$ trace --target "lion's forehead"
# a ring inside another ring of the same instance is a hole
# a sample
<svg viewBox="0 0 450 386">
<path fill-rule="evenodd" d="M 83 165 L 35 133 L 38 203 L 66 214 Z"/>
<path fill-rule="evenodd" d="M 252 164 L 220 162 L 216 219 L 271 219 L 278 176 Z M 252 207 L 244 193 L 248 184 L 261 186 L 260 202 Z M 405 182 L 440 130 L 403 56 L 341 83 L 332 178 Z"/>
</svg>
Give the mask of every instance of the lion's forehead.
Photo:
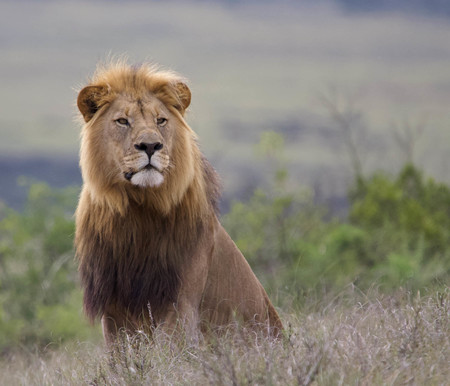
<svg viewBox="0 0 450 386">
<path fill-rule="evenodd" d="M 110 109 L 114 119 L 118 119 L 122 116 L 130 117 L 136 119 L 144 118 L 147 119 L 153 119 L 161 115 L 169 116 L 170 112 L 162 102 L 158 98 L 149 96 L 141 97 L 135 97 L 127 95 L 120 95 L 112 103 Z"/>
</svg>

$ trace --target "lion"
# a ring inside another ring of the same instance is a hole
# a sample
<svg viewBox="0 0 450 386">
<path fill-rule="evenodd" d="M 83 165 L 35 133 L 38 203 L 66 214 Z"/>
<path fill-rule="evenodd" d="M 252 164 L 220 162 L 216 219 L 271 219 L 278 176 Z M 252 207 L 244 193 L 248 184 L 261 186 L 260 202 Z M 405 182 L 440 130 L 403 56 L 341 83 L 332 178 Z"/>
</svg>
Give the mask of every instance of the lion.
<svg viewBox="0 0 450 386">
<path fill-rule="evenodd" d="M 99 67 L 89 82 L 78 94 L 77 104 L 83 120 L 80 151 L 80 163 L 83 185 L 75 215 L 76 225 L 75 245 L 81 283 L 84 293 L 83 304 L 86 315 L 93 322 L 100 317 L 105 342 L 112 345 L 120 332 L 152 331 L 159 326 L 166 332 L 182 328 L 190 337 L 239 321 L 272 336 L 280 334 L 282 323 L 272 303 L 244 257 L 218 220 L 219 181 L 216 172 L 200 151 L 196 135 L 183 118 L 191 100 L 191 93 L 185 79 L 175 73 L 147 64 L 132 66 L 123 61 Z"/>
</svg>

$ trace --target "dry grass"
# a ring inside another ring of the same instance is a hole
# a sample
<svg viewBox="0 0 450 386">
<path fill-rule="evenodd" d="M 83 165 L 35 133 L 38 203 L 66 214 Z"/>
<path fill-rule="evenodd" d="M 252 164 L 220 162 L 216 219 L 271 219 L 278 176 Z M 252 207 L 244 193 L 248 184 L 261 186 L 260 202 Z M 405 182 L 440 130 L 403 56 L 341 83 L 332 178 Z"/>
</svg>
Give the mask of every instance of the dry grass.
<svg viewBox="0 0 450 386">
<path fill-rule="evenodd" d="M 332 300 L 303 306 L 301 311 L 284 315 L 287 336 L 277 343 L 256 336 L 255 343 L 249 344 L 243 333 L 228 334 L 212 342 L 195 345 L 181 344 L 176 348 L 165 339 L 158 338 L 151 343 L 145 335 L 125 339 L 120 350 L 113 355 L 106 354 L 103 347 L 83 343 L 64 349 L 37 354 L 29 353 L 12 354 L 0 363 L 0 384 L 52 384 L 127 385 L 154 384 L 297 385 L 337 385 L 407 384 L 420 385 L 445 385 L 450 377 L 448 362 L 450 355 L 450 295 L 448 290 L 424 297 L 417 294 L 413 296 L 405 291 L 389 296 L 360 294 L 354 289 L 349 289 Z"/>
</svg>

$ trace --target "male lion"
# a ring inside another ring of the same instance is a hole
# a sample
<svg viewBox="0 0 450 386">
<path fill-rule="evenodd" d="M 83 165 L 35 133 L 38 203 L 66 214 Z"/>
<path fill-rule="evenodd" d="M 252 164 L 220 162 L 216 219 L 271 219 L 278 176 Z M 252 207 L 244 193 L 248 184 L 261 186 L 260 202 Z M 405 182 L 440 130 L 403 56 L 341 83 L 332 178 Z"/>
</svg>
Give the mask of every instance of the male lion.
<svg viewBox="0 0 450 386">
<path fill-rule="evenodd" d="M 159 70 L 149 65 L 131 66 L 124 63 L 117 63 L 98 69 L 88 85 L 79 92 L 77 103 L 85 122 L 82 131 L 80 162 L 84 183 L 76 214 L 76 251 L 84 294 L 84 309 L 91 321 L 101 316 L 104 340 L 111 345 L 120 329 L 131 332 L 143 329 L 150 332 L 153 327 L 161 325 L 164 331 L 182 327 L 189 336 L 195 336 L 197 332 L 225 325 L 237 320 L 276 336 L 282 328 L 281 322 L 265 291 L 241 253 L 219 222 L 217 216 L 218 183 L 216 173 L 200 152 L 195 134 L 183 118 L 191 99 L 191 94 L 183 79 L 173 73 Z"/>
</svg>

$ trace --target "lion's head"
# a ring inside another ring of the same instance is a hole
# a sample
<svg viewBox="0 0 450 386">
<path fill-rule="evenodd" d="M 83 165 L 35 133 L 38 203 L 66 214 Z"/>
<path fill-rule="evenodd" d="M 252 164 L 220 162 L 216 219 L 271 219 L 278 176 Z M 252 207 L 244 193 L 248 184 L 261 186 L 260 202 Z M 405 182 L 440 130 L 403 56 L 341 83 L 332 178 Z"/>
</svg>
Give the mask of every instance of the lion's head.
<svg viewBox="0 0 450 386">
<path fill-rule="evenodd" d="M 166 211 L 180 200 L 193 180 L 198 159 L 201 155 L 196 146 L 195 135 L 186 123 L 183 117 L 191 99 L 191 93 L 184 80 L 172 72 L 162 71 L 148 65 L 130 66 L 120 62 L 106 67 L 100 67 L 88 85 L 79 92 L 77 105 L 86 123 L 82 133 L 81 156 L 81 166 L 84 179 L 94 193 L 93 199 L 99 201 L 105 200 L 114 201 L 109 207 L 119 208 L 126 206 L 127 198 L 131 196 L 141 200 L 153 190 L 152 203 L 158 203 L 162 210 Z"/>
</svg>

